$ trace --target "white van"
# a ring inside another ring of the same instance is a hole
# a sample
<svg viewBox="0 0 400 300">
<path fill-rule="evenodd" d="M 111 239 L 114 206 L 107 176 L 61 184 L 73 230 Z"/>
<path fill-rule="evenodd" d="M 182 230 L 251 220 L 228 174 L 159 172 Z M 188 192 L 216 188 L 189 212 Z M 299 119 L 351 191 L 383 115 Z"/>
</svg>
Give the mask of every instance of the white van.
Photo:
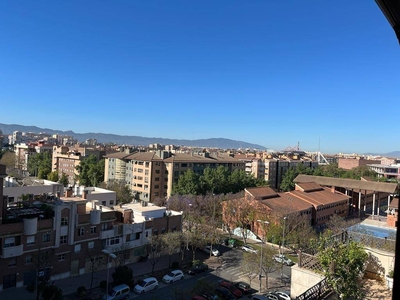
<svg viewBox="0 0 400 300">
<path fill-rule="evenodd" d="M 103 298 L 103 300 L 113 300 L 128 299 L 129 297 L 130 290 L 129 286 L 125 284 L 121 284 L 121 285 L 116 286 L 111 289 L 110 288 L 107 296 L 106 294 Z"/>
</svg>

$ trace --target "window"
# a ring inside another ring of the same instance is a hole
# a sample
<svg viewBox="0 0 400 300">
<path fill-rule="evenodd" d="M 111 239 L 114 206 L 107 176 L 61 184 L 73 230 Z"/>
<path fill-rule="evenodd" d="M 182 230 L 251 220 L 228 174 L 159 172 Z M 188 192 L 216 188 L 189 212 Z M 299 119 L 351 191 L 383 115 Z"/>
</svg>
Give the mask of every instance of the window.
<svg viewBox="0 0 400 300">
<path fill-rule="evenodd" d="M 187 167 L 187 163 L 182 163 L 181 166 L 182 168 L 186 168 Z"/>
<path fill-rule="evenodd" d="M 35 243 L 35 236 L 27 236 L 27 245 L 34 245 Z"/>
<path fill-rule="evenodd" d="M 62 217 L 61 220 L 61 226 L 69 225 L 68 224 L 68 218 L 66 217 Z"/>
<path fill-rule="evenodd" d="M 31 264 L 33 261 L 33 256 L 31 255 L 27 255 L 25 258 L 25 263 L 27 264 Z"/>
<path fill-rule="evenodd" d="M 175 171 L 174 174 L 175 177 L 178 177 L 179 175 L 179 171 Z"/>
<path fill-rule="evenodd" d="M 107 202 L 104 200 L 103 199 L 102 204 L 103 206 L 107 206 Z"/>
<path fill-rule="evenodd" d="M 160 170 L 155 170 L 155 173 L 158 174 L 160 173 Z"/>
<path fill-rule="evenodd" d="M 83 236 L 85 232 L 85 231 L 84 227 L 79 227 L 78 236 Z"/>
<path fill-rule="evenodd" d="M 159 185 L 155 185 L 154 187 L 155 189 L 159 189 Z"/>
<path fill-rule="evenodd" d="M 15 246 L 15 237 L 8 237 L 10 238 L 5 238 L 5 241 L 4 248 L 13 247 Z"/>
<path fill-rule="evenodd" d="M 158 235 L 158 229 L 154 229 L 153 231 L 153 235 Z"/>
<path fill-rule="evenodd" d="M 9 197 L 8 200 L 9 203 L 14 202 L 14 197 Z"/>
<path fill-rule="evenodd" d="M 154 195 L 155 196 L 159 196 L 159 192 L 155 192 Z"/>
<path fill-rule="evenodd" d="M 110 200 L 110 205 L 114 205 L 114 200 Z"/>
<path fill-rule="evenodd" d="M 75 253 L 76 252 L 80 252 L 81 250 L 81 244 L 76 244 L 74 248 Z"/>
<path fill-rule="evenodd" d="M 42 236 L 42 241 L 43 243 L 50 242 L 50 239 L 51 237 L 50 233 L 44 233 Z"/>
<path fill-rule="evenodd" d="M 96 226 L 91 226 L 91 234 L 95 234 L 96 232 Z"/>
<path fill-rule="evenodd" d="M 67 235 L 63 235 L 65 236 L 60 236 L 60 244 L 66 244 L 67 242 Z"/>
<path fill-rule="evenodd" d="M 65 254 L 59 254 L 58 257 L 58 261 L 65 261 Z"/>
<path fill-rule="evenodd" d="M 107 246 L 119 244 L 120 240 L 120 237 L 114 237 L 110 238 L 106 240 L 106 244 Z"/>
<path fill-rule="evenodd" d="M 89 243 L 88 241 L 88 247 L 89 249 L 93 249 L 94 247 L 94 241 L 90 241 Z"/>
<path fill-rule="evenodd" d="M 155 177 L 155 181 L 159 181 L 160 178 L 159 177 Z"/>
<path fill-rule="evenodd" d="M 17 262 L 15 257 L 11 258 L 10 258 L 8 262 L 8 267 L 15 267 L 17 266 Z"/>
</svg>

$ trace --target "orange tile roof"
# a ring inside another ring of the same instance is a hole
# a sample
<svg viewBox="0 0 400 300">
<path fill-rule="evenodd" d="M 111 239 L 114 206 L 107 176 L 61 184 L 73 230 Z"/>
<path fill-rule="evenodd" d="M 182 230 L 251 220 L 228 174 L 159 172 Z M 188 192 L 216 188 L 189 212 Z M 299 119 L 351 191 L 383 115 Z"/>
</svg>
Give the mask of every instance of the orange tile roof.
<svg viewBox="0 0 400 300">
<path fill-rule="evenodd" d="M 279 194 L 271 188 L 266 186 L 263 186 L 259 187 L 253 187 L 247 188 L 246 187 L 245 192 L 248 193 L 256 199 L 259 200 L 261 200 L 275 197 L 279 197 Z"/>
</svg>

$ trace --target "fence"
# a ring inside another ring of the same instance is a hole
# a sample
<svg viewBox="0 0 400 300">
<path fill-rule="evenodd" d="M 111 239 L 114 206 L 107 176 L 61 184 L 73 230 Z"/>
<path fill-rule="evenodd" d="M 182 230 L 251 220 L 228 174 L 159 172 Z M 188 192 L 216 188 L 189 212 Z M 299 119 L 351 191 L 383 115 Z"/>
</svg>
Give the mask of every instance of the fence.
<svg viewBox="0 0 400 300">
<path fill-rule="evenodd" d="M 327 283 L 326 279 L 324 279 L 306 291 L 302 294 L 296 297 L 295 299 L 298 300 L 318 300 L 322 299 L 330 294 L 331 294 L 331 290 L 328 284 Z"/>
</svg>

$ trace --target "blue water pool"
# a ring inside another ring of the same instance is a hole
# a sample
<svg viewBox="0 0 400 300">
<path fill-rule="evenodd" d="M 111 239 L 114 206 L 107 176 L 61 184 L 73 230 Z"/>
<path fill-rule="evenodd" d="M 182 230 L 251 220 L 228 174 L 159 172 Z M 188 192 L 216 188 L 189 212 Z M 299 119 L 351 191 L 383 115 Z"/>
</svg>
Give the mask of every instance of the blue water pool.
<svg viewBox="0 0 400 300">
<path fill-rule="evenodd" d="M 396 229 L 391 229 L 373 226 L 369 225 L 362 224 L 358 224 L 347 228 L 351 231 L 353 231 L 367 234 L 375 236 L 375 237 L 384 238 L 386 237 L 391 239 L 395 239 L 396 233 Z"/>
</svg>

